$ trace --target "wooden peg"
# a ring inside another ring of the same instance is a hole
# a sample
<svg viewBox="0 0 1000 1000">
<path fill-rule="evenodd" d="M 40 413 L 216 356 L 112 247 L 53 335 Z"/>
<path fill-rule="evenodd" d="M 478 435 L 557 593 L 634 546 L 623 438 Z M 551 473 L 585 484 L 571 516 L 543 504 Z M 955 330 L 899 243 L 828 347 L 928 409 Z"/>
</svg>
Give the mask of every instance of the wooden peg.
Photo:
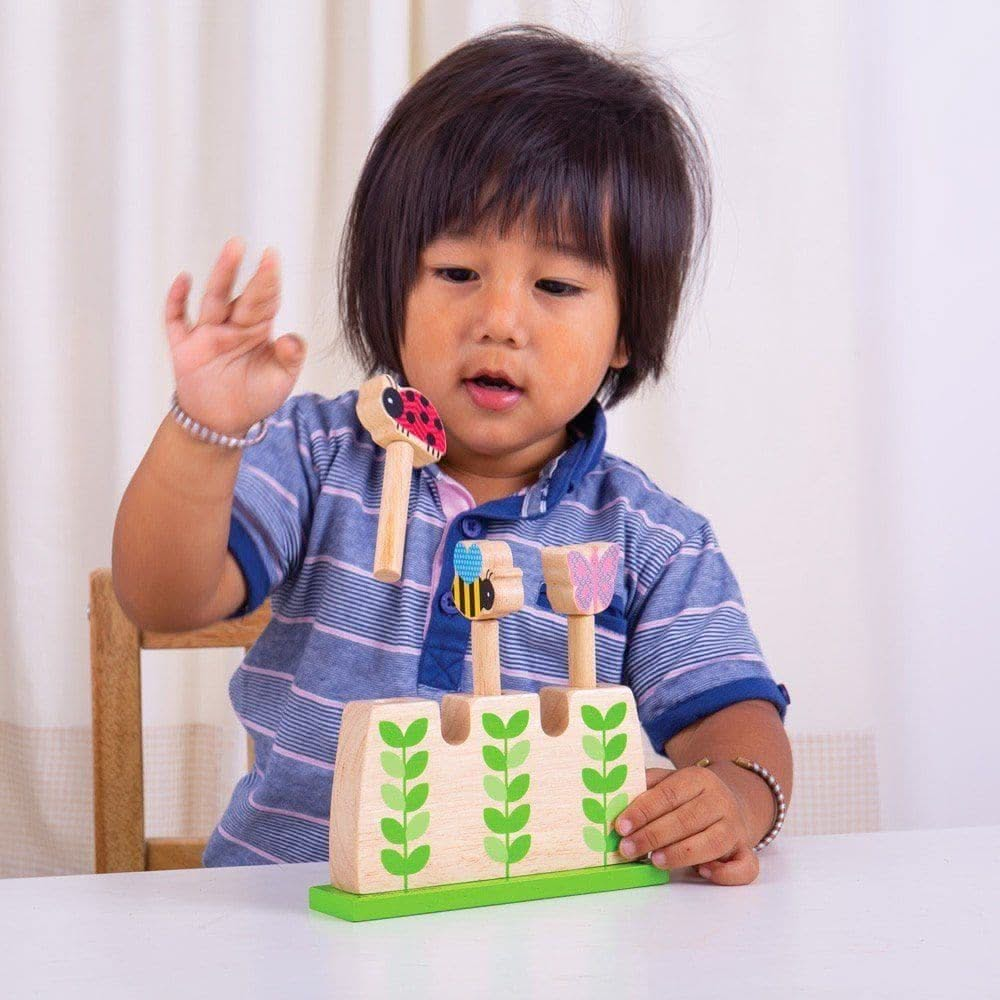
<svg viewBox="0 0 1000 1000">
<path fill-rule="evenodd" d="M 499 619 L 522 608 L 524 599 L 521 570 L 514 567 L 509 544 L 497 541 L 459 542 L 454 551 L 455 576 L 452 587 L 453 600 L 459 611 L 471 621 L 474 695 L 500 695 Z"/>
<path fill-rule="evenodd" d="M 401 575 L 412 469 L 439 461 L 446 451 L 446 436 L 441 419 L 432 403 L 416 389 L 399 386 L 391 376 L 382 373 L 365 382 L 360 388 L 356 409 L 360 421 L 378 445 L 386 450 L 373 572 L 376 579 L 385 582 L 396 582 Z"/>
<path fill-rule="evenodd" d="M 594 623 L 594 616 L 607 608 L 613 598 L 620 556 L 619 546 L 610 541 L 543 548 L 542 565 L 548 599 L 554 610 L 568 617 L 568 670 L 570 687 L 593 688 L 597 686 Z"/>
</svg>

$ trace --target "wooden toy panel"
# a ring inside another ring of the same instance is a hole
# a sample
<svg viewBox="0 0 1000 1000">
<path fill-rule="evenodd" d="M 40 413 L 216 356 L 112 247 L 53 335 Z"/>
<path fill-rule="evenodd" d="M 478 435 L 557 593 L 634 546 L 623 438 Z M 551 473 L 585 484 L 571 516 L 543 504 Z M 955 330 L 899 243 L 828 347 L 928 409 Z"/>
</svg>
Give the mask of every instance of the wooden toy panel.
<svg viewBox="0 0 1000 1000">
<path fill-rule="evenodd" d="M 349 703 L 343 717 L 333 787 L 330 842 L 331 881 L 338 888 L 354 893 L 373 893 L 624 863 L 617 851 L 618 837 L 609 826 L 626 805 L 646 787 L 641 739 L 633 694 L 627 686 L 603 685 L 593 689 L 545 688 L 539 694 L 514 692 L 493 696 L 449 694 L 443 700 L 393 699 Z"/>
</svg>

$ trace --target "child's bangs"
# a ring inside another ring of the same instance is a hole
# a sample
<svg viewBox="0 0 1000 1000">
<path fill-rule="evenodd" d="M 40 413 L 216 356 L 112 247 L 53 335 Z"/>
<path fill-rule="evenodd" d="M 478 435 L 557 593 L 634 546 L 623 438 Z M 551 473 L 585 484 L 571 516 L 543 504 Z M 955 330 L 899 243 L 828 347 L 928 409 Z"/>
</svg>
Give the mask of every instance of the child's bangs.
<svg viewBox="0 0 1000 1000">
<path fill-rule="evenodd" d="M 569 161 L 554 150 L 543 155 L 525 156 L 511 166 L 509 157 L 498 163 L 495 159 L 473 157 L 460 165 L 455 176 L 443 187 L 449 194 L 436 218 L 429 221 L 430 240 L 443 233 L 466 236 L 496 231 L 502 239 L 515 227 L 521 227 L 541 245 L 580 258 L 590 265 L 607 269 L 612 256 L 607 240 L 614 224 L 607 216 L 609 207 L 607 170 L 588 170 L 581 164 Z"/>
</svg>

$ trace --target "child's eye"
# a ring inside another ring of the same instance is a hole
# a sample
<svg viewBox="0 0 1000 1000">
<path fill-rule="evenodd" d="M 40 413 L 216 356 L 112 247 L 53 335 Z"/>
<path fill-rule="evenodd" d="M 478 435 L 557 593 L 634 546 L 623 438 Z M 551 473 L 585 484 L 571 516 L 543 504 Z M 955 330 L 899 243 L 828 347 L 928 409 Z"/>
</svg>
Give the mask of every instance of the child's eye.
<svg viewBox="0 0 1000 1000">
<path fill-rule="evenodd" d="M 581 288 L 562 282 L 546 279 L 542 279 L 537 283 L 543 290 L 556 297 L 567 297 L 580 294 Z M 475 272 L 464 268 L 437 268 L 434 273 L 450 283 L 466 283 Z"/>
</svg>

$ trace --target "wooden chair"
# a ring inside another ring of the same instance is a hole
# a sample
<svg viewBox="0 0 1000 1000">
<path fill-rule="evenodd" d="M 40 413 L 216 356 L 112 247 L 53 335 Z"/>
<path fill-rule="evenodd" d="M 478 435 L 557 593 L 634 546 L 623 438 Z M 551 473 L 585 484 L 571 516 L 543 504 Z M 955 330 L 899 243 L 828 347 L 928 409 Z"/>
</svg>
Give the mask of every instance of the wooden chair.
<svg viewBox="0 0 1000 1000">
<path fill-rule="evenodd" d="M 195 838 L 146 838 L 144 824 L 140 655 L 142 649 L 250 648 L 269 621 L 270 609 L 267 603 L 252 614 L 185 633 L 142 632 L 125 615 L 114 592 L 109 568 L 91 572 L 89 608 L 92 688 L 95 872 L 100 873 L 200 867 L 206 841 Z"/>
</svg>

